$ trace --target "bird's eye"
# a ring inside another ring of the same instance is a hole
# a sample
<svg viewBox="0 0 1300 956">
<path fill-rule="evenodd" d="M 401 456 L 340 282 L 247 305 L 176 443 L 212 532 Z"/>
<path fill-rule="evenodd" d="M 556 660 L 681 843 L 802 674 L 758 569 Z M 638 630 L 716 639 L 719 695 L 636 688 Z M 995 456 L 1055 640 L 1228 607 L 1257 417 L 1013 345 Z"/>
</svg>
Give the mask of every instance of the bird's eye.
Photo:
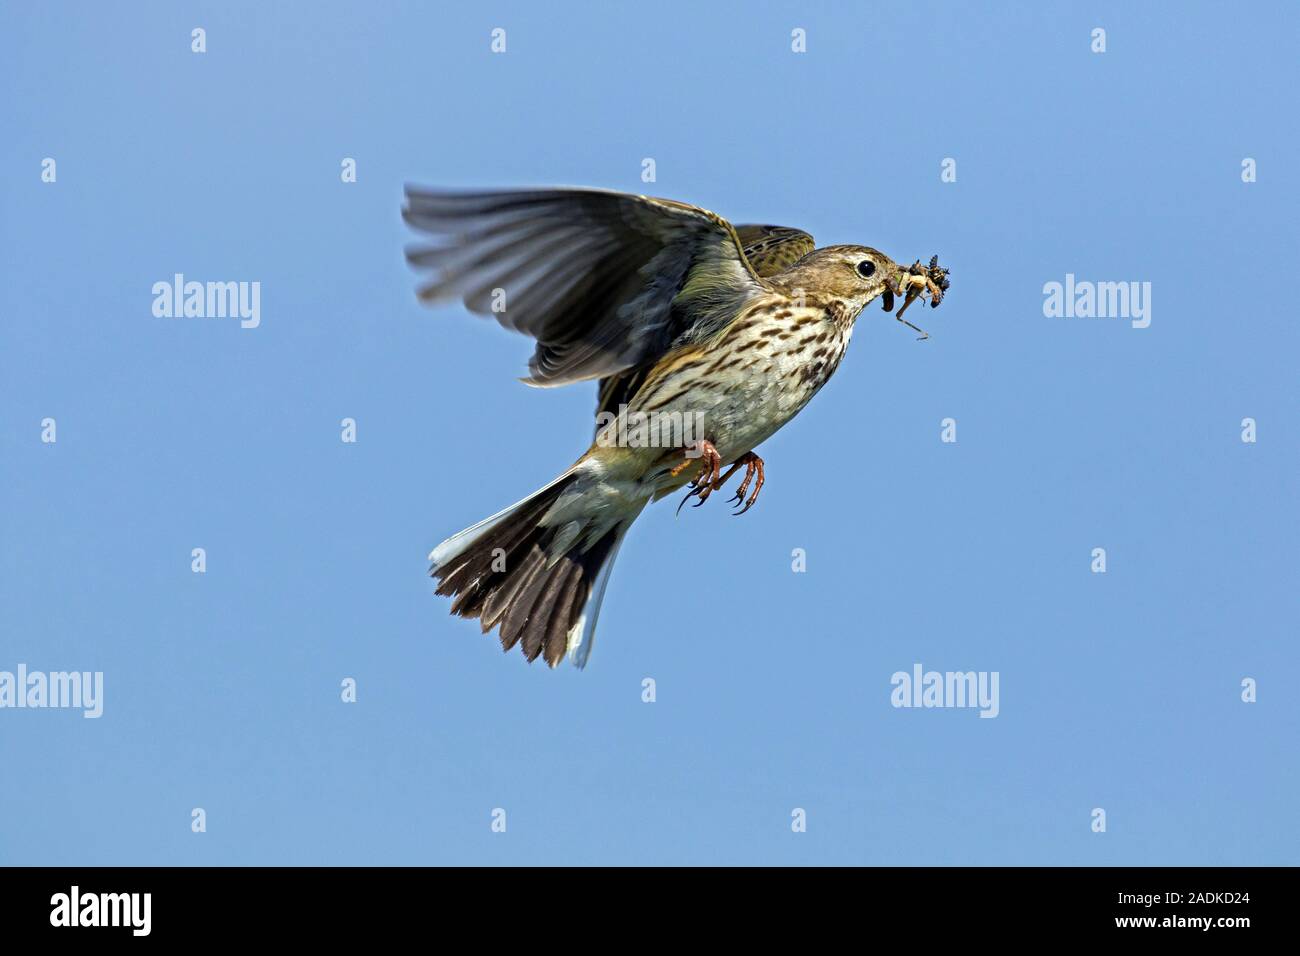
<svg viewBox="0 0 1300 956">
<path fill-rule="evenodd" d="M 864 260 L 858 263 L 856 270 L 860 276 L 867 278 L 871 277 L 876 271 L 876 266 L 871 260 Z"/>
</svg>

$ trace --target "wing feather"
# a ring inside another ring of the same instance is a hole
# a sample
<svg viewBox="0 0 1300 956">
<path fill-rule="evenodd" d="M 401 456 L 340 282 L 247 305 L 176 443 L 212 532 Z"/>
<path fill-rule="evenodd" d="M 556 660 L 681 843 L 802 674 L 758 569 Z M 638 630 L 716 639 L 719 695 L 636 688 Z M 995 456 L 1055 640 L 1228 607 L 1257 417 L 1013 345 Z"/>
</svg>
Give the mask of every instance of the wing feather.
<svg viewBox="0 0 1300 956">
<path fill-rule="evenodd" d="M 537 342 L 526 382 L 547 386 L 609 376 L 658 358 L 680 339 L 709 333 L 738 312 L 744 301 L 771 289 L 747 260 L 733 226 L 713 213 L 681 202 L 609 191 L 568 188 L 485 192 L 450 192 L 407 187 L 403 218 L 412 228 L 435 238 L 439 244 L 408 249 L 407 261 L 430 277 L 417 290 L 423 302 L 460 298 L 472 312 L 491 315 L 503 326 L 530 336 Z"/>
<path fill-rule="evenodd" d="M 741 225 L 734 227 L 744 255 L 751 268 L 760 278 L 766 278 L 784 270 L 815 248 L 815 242 L 811 234 L 795 228 L 767 225 Z M 599 383 L 596 416 L 599 431 L 601 414 L 605 412 L 617 414 L 619 406 L 630 401 L 643 382 L 649 369 L 647 363 L 604 378 Z"/>
</svg>

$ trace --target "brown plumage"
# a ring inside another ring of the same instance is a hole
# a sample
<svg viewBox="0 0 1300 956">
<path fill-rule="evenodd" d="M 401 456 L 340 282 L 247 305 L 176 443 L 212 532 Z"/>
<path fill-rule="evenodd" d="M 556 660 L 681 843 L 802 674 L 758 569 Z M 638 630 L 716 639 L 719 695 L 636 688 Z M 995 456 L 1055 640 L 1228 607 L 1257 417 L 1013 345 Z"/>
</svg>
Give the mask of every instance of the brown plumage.
<svg viewBox="0 0 1300 956">
<path fill-rule="evenodd" d="M 648 503 L 685 486 L 700 505 L 740 467 L 746 468 L 736 499 L 744 511 L 752 506 L 764 481 L 764 463 L 752 450 L 802 409 L 839 367 L 861 309 L 881 294 L 940 297 L 948 280 L 935 261 L 917 274 L 902 269 L 886 255 L 862 245 L 815 248 L 811 236 L 797 229 L 773 226 L 733 226 L 713 213 L 675 201 L 594 190 L 556 189 L 477 193 L 446 193 L 408 189 L 404 217 L 413 227 L 440 238 L 440 244 L 407 251 L 411 264 L 434 273 L 419 292 L 426 302 L 452 297 L 537 341 L 527 382 L 543 387 L 599 378 L 596 440 L 556 481 L 513 506 L 446 540 L 430 554 L 438 594 L 453 596 L 452 613 L 479 619 L 484 632 L 498 626 L 504 649 L 519 645 L 528 661 L 541 656 L 554 667 L 567 652 L 580 667 L 587 661 L 608 574 L 627 529 Z"/>
<path fill-rule="evenodd" d="M 551 667 L 559 663 L 565 653 L 568 634 L 590 596 L 592 581 L 615 543 L 612 530 L 585 551 L 564 553 L 548 566 L 546 550 L 547 530 L 537 522 L 560 495 L 568 482 L 560 482 L 534 498 L 476 542 L 475 547 L 432 573 L 439 583 L 436 594 L 455 595 L 451 612 L 466 618 L 479 618 L 484 633 L 499 625 L 499 639 L 505 651 L 518 644 L 529 662 L 541 655 Z"/>
</svg>

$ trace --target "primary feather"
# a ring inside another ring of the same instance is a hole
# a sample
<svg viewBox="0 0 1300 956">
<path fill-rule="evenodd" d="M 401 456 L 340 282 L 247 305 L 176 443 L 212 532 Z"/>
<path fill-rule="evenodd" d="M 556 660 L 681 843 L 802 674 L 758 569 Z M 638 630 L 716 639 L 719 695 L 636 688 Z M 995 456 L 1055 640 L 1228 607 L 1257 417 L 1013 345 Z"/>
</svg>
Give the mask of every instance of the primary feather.
<svg viewBox="0 0 1300 956">
<path fill-rule="evenodd" d="M 748 263 L 734 228 L 720 216 L 686 203 L 594 189 L 549 189 L 487 192 L 446 192 L 407 187 L 403 217 L 414 228 L 440 240 L 439 245 L 408 248 L 410 264 L 432 274 L 418 292 L 424 302 L 460 297 L 471 311 L 492 315 L 502 326 L 528 335 L 538 342 L 529 366 L 531 384 L 549 386 L 609 376 L 659 357 L 683 336 L 707 334 L 749 300 L 769 289 Z"/>
</svg>

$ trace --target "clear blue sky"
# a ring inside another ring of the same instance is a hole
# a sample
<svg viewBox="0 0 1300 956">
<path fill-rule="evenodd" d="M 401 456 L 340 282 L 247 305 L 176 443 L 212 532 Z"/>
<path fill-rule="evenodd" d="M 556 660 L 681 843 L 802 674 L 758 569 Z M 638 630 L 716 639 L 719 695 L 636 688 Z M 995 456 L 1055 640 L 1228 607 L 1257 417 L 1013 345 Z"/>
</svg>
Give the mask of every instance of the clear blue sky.
<svg viewBox="0 0 1300 956">
<path fill-rule="evenodd" d="M 1297 608 L 1297 320 L 1292 279 L 1297 251 L 1297 6 L 1080 4 L 611 4 L 566 16 L 521 4 L 159 4 L 6 4 L 0 16 L 1 469 L 0 669 L 104 671 L 104 716 L 57 710 L 0 710 L 0 862 L 28 864 L 513 863 L 1258 864 L 1300 863 Z M 418 307 L 398 209 L 405 181 L 438 186 L 583 184 L 679 197 L 741 221 L 802 225 L 824 243 L 868 243 L 902 260 L 939 253 L 954 283 L 944 308 L 914 312 L 934 337 L 923 344 L 873 306 L 837 375 L 800 418 L 762 447 L 769 483 L 753 511 L 733 519 L 718 499 L 675 520 L 667 502 L 646 511 L 621 551 L 589 669 L 529 667 L 433 596 L 424 556 L 440 539 L 542 485 L 587 445 L 593 388 L 536 391 L 519 384 L 529 343 L 455 307 Z M 890 707 L 890 675 L 918 663 L 929 669 L 999 671 L 1001 715 Z M 151 286 L 180 272 L 193 279 L 261 282 L 261 324 L 153 317 Z M 1043 283 L 1079 279 L 1152 282 L 1152 323 L 1044 317 Z M 207 29 L 207 53 L 190 52 L 191 28 Z M 488 52 L 496 26 L 507 29 L 507 54 Z M 342 158 L 357 159 L 358 182 L 340 182 Z M 358 681 L 358 703 L 339 701 L 344 677 Z M 1107 549 L 1107 574 L 1090 573 L 1094 547 Z M 1092 28 L 1107 29 L 1107 53 L 1090 52 Z M 1244 677 L 1258 680 L 1258 703 L 1240 701 Z M 943 418 L 957 419 L 957 443 L 939 441 Z M 357 443 L 340 441 L 342 418 L 357 419 Z M 807 30 L 807 54 L 790 52 L 793 28 Z M 1242 418 L 1258 421 L 1258 442 L 1241 442 Z M 190 572 L 194 547 L 207 549 L 207 573 Z M 193 807 L 207 811 L 207 833 L 190 832 Z M 639 181 L 644 157 L 656 159 L 657 183 Z M 1242 158 L 1257 160 L 1258 182 L 1242 183 Z M 944 157 L 957 160 L 957 182 L 939 181 Z M 57 420 L 57 444 L 40 441 L 45 417 Z M 495 807 L 507 810 L 507 833 L 490 832 Z M 791 572 L 792 549 L 806 549 L 807 573 Z M 807 810 L 807 833 L 791 832 L 794 807 Z M 1090 831 L 1094 807 L 1106 809 L 1107 833 Z M 57 182 L 41 182 L 43 158 L 57 160 Z"/>
</svg>

